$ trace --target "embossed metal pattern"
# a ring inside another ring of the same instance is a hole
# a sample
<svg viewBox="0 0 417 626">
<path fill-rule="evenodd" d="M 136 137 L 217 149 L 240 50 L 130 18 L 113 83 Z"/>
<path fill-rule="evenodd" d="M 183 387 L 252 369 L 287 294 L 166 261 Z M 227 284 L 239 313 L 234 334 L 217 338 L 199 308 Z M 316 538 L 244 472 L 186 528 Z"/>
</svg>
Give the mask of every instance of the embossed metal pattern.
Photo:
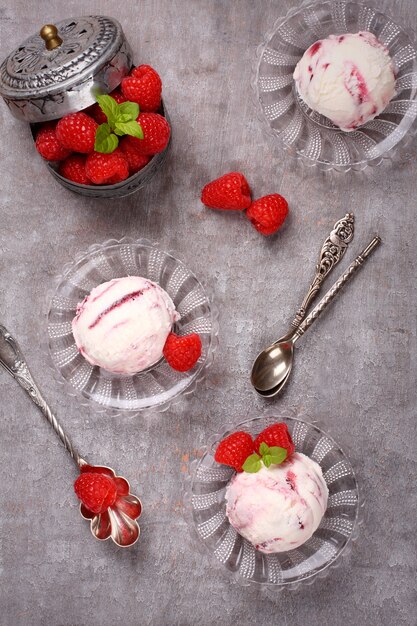
<svg viewBox="0 0 417 626">
<path fill-rule="evenodd" d="M 363 264 L 371 253 L 380 245 L 381 241 L 380 236 L 375 236 L 368 245 L 356 258 L 334 284 L 311 312 L 300 325 L 293 336 L 293 343 L 299 339 L 311 325 L 332 302 L 334 300 L 341 290 L 350 280 Z"/>
<path fill-rule="evenodd" d="M 33 35 L 3 61 L 0 71 L 0 93 L 14 116 L 29 122 L 47 121 L 87 107 L 93 103 L 96 90 L 107 93 L 116 88 L 132 66 L 133 62 L 131 49 L 124 36 L 122 28 L 116 20 L 103 16 L 88 16 L 77 18 L 69 18 L 60 22 L 56 26 L 63 41 L 60 46 L 50 51 L 45 48 L 45 43 L 39 34 Z"/>
<path fill-rule="evenodd" d="M 354 217 L 352 213 L 348 213 L 340 220 L 336 222 L 329 236 L 325 241 L 322 247 L 316 267 L 316 274 L 307 294 L 291 325 L 294 328 L 298 328 L 306 313 L 311 303 L 317 295 L 325 278 L 343 257 L 346 251 L 348 244 L 352 241 L 354 234 Z"/>
<path fill-rule="evenodd" d="M 39 407 L 41 411 L 56 433 L 61 440 L 67 450 L 78 466 L 82 466 L 85 462 L 77 452 L 69 438 L 64 431 L 41 394 L 31 374 L 27 364 L 19 347 L 16 341 L 10 333 L 4 326 L 0 325 L 0 364 L 17 382 L 27 393 L 35 404 Z"/>
</svg>

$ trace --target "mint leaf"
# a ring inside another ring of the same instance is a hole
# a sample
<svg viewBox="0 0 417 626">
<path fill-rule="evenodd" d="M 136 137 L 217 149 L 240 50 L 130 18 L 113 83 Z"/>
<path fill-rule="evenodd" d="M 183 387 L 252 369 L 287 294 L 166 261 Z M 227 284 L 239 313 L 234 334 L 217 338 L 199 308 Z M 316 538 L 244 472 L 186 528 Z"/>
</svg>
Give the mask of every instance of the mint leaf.
<svg viewBox="0 0 417 626">
<path fill-rule="evenodd" d="M 117 122 L 114 131 L 118 134 L 125 134 L 130 135 L 139 139 L 143 139 L 143 132 L 141 127 L 138 122 L 134 121 L 127 122 Z"/>
<path fill-rule="evenodd" d="M 126 123 L 125 122 L 136 120 L 140 112 L 138 104 L 133 102 L 128 101 L 120 104 L 118 106 L 116 122 Z"/>
<path fill-rule="evenodd" d="M 254 473 L 258 472 L 261 468 L 261 460 L 259 455 L 255 453 L 249 456 L 246 460 L 242 467 L 243 470 L 249 473 Z"/>
<path fill-rule="evenodd" d="M 112 133 L 109 124 L 104 123 L 98 127 L 96 132 L 94 150 L 98 152 L 105 153 L 110 153 L 114 151 L 117 147 L 119 142 L 118 138 Z"/>
<path fill-rule="evenodd" d="M 263 454 L 262 460 L 266 468 L 270 467 L 270 466 L 272 462 L 272 455 L 268 453 L 264 455 Z"/>
<path fill-rule="evenodd" d="M 287 450 L 284 448 L 276 446 L 274 446 L 270 448 L 270 453 L 271 463 L 274 464 L 281 464 L 287 457 Z"/>
<path fill-rule="evenodd" d="M 113 127 L 116 121 L 118 112 L 119 105 L 111 96 L 107 95 L 97 95 L 96 99 L 101 109 L 106 116 L 109 124 Z"/>
<path fill-rule="evenodd" d="M 269 451 L 269 447 L 266 443 L 262 442 L 260 445 L 259 450 L 260 455 L 263 456 L 263 455 L 268 453 Z"/>
</svg>

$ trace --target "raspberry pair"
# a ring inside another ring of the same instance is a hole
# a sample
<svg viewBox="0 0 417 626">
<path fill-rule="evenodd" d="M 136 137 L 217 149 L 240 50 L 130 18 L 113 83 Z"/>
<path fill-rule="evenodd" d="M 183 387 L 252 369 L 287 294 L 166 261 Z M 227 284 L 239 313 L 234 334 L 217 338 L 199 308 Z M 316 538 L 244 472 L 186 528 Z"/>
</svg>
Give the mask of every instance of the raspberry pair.
<svg viewBox="0 0 417 626">
<path fill-rule="evenodd" d="M 273 464 L 280 464 L 289 459 L 296 449 L 286 424 L 282 422 L 273 424 L 262 431 L 254 440 L 250 434 L 244 431 L 238 431 L 231 434 L 220 442 L 216 449 L 214 458 L 219 463 L 233 467 L 238 472 L 245 471 L 251 473 L 255 473 L 261 469 L 262 463 L 266 468 Z"/>
<path fill-rule="evenodd" d="M 207 184 L 203 189 L 201 195 L 201 200 L 207 207 L 222 210 L 246 210 L 246 216 L 257 231 L 267 236 L 275 233 L 283 224 L 288 213 L 288 204 L 284 197 L 278 194 L 271 194 L 260 198 L 252 202 L 249 184 L 243 174 L 236 172 L 231 172 Z"/>
</svg>

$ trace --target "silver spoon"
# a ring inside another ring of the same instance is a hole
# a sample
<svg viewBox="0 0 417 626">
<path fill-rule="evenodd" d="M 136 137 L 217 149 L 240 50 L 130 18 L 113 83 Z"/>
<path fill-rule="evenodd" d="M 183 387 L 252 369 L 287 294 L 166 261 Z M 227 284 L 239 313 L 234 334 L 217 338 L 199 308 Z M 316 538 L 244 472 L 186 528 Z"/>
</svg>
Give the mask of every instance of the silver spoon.
<svg viewBox="0 0 417 626">
<path fill-rule="evenodd" d="M 260 353 L 255 361 L 252 371 L 251 381 L 257 392 L 264 397 L 273 397 L 279 393 L 288 380 L 293 364 L 295 343 L 335 298 L 338 293 L 362 265 L 368 257 L 381 242 L 380 236 L 375 236 L 364 250 L 353 262 L 325 295 L 314 309 L 291 335 L 283 341 L 273 344 Z"/>
<path fill-rule="evenodd" d="M 290 328 L 286 334 L 275 341 L 273 345 L 280 344 L 291 339 L 303 320 L 309 307 L 318 294 L 325 278 L 344 256 L 348 245 L 352 240 L 354 236 L 354 217 L 352 213 L 347 213 L 344 217 L 336 222 L 330 234 L 323 243 L 316 266 L 316 270 L 314 278 L 304 299 L 292 322 Z M 266 365 L 269 369 L 270 364 L 269 361 L 265 361 L 265 350 L 263 350 L 256 359 L 252 368 L 251 381 L 254 387 L 259 391 L 269 391 L 269 386 L 263 387 L 264 383 L 269 385 L 268 378 L 265 377 L 263 370 Z M 288 376 L 290 371 L 285 370 Z M 280 373 L 276 371 L 276 377 Z M 269 349 L 273 349 L 271 345 Z"/>
<path fill-rule="evenodd" d="M 92 534 L 96 539 L 105 540 L 110 538 L 121 547 L 127 547 L 132 545 L 139 539 L 140 529 L 137 521 L 142 511 L 142 503 L 138 498 L 130 493 L 130 487 L 128 481 L 120 476 L 116 476 L 114 470 L 108 467 L 90 465 L 80 456 L 42 396 L 32 376 L 16 341 L 6 328 L 0 324 L 0 364 L 16 381 L 27 393 L 40 410 L 62 442 L 81 473 L 87 472 L 104 474 L 112 478 L 117 486 L 117 498 L 114 504 L 101 514 L 97 514 L 90 511 L 81 503 L 80 512 L 83 518 L 89 520 Z"/>
<path fill-rule="evenodd" d="M 343 257 L 347 249 L 348 244 L 351 242 L 354 236 L 354 217 L 353 213 L 347 213 L 344 217 L 335 223 L 331 232 L 324 242 L 322 246 L 316 266 L 316 272 L 314 278 L 304 299 L 291 324 L 291 328 L 289 332 L 275 343 L 282 341 L 292 335 L 299 326 L 303 320 L 309 307 L 318 294 L 324 280 L 330 272 L 339 262 Z"/>
</svg>

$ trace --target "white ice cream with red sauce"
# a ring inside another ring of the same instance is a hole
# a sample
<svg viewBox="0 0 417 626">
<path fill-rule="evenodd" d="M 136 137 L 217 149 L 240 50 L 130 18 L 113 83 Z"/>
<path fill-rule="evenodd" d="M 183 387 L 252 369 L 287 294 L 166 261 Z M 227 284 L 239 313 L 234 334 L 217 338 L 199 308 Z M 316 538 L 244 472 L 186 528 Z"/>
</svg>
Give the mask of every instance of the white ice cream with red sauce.
<svg viewBox="0 0 417 626">
<path fill-rule="evenodd" d="M 79 351 L 90 364 L 98 366 L 112 373 L 131 375 L 150 367 L 162 357 L 164 345 L 173 325 L 180 317 L 169 295 L 158 284 L 137 275 L 114 279 L 99 285 L 78 305 L 76 315 L 72 322 L 73 335 Z"/>
<path fill-rule="evenodd" d="M 313 460 L 301 453 L 294 453 L 287 461 L 280 465 L 271 465 L 268 469 L 264 466 L 256 473 L 240 472 L 233 477 L 226 489 L 226 513 L 231 524 L 237 532 L 249 541 L 262 553 L 274 553 L 287 551 L 299 547 L 311 537 L 318 527 L 327 507 L 328 491 L 320 466 Z"/>
<path fill-rule="evenodd" d="M 293 76 L 299 95 L 311 109 L 327 117 L 336 125 L 345 131 L 352 131 L 381 113 L 395 94 L 395 76 L 394 67 L 388 50 L 371 32 L 363 31 L 355 34 L 330 35 L 328 38 L 317 41 L 308 48 L 296 66 Z"/>
</svg>

